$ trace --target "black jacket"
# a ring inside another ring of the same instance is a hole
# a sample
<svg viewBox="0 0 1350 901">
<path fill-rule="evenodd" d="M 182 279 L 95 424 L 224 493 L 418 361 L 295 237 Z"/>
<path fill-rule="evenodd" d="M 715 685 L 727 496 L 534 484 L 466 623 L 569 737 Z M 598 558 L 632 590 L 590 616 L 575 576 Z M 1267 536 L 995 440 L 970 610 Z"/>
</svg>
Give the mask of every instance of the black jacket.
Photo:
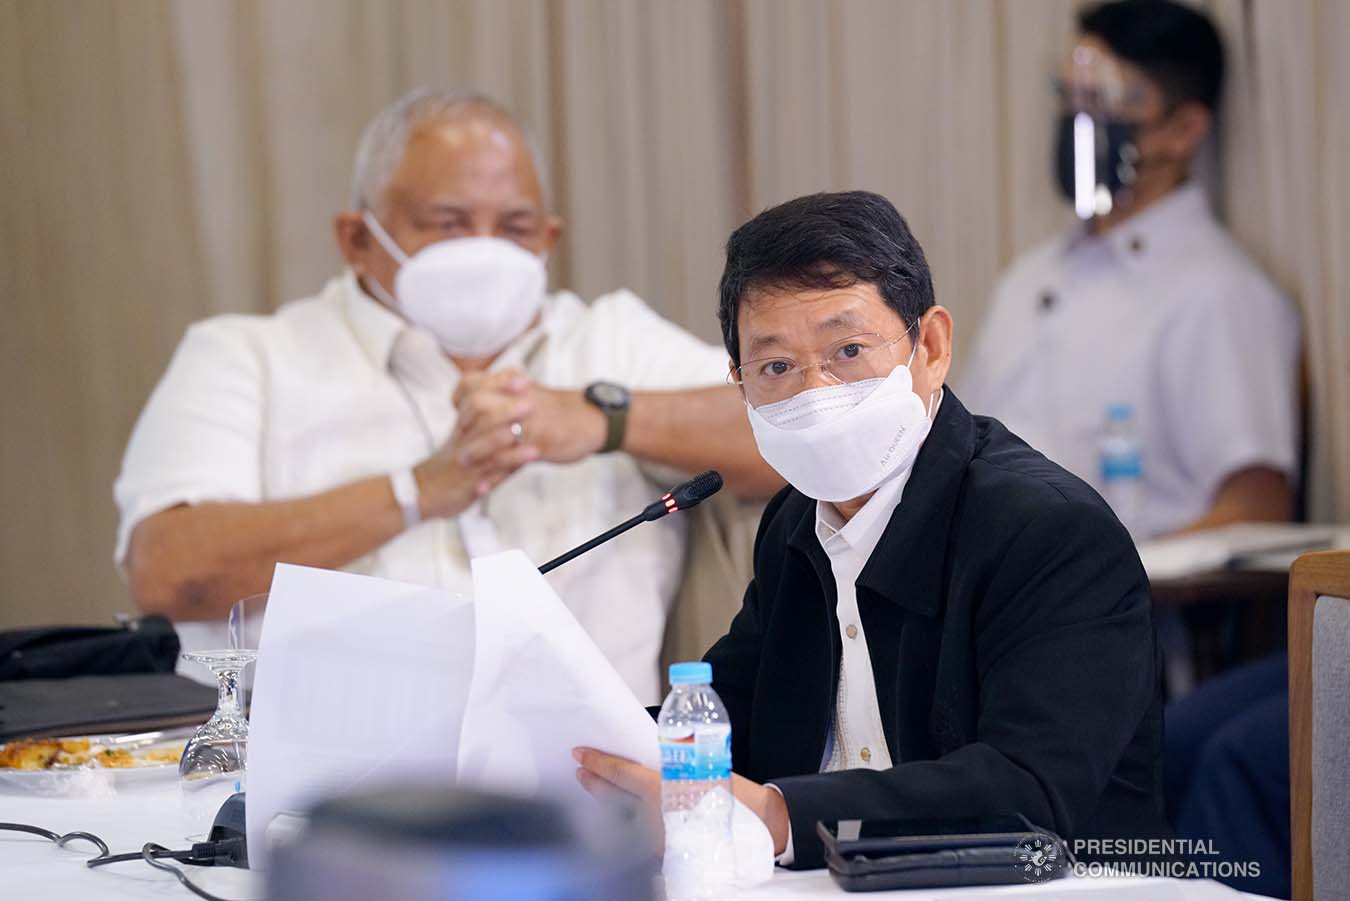
<svg viewBox="0 0 1350 901">
<path fill-rule="evenodd" d="M 972 416 L 948 390 L 895 513 L 857 582 L 857 596 L 893 769 L 817 773 L 832 720 L 841 649 L 832 568 L 814 533 L 815 502 L 788 487 L 765 510 L 756 541 L 753 580 L 728 633 L 705 656 L 732 721 L 734 769 L 755 781 L 775 783 L 787 800 L 797 869 L 823 864 L 815 822 L 851 818 L 970 816 L 1016 812 L 1066 838 L 1162 836 L 1160 659 L 1154 635 L 1148 582 L 1130 538 L 1098 494 L 989 418 Z"/>
</svg>

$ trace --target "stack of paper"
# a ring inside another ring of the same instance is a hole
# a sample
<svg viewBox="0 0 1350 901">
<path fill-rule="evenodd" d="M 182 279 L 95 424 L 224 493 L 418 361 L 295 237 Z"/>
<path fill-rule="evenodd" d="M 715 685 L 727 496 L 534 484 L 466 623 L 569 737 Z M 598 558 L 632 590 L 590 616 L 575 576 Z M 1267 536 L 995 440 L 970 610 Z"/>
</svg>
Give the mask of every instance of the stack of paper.
<svg viewBox="0 0 1350 901">
<path fill-rule="evenodd" d="M 278 814 L 300 815 L 318 799 L 342 793 L 369 781 L 417 780 L 429 783 L 454 784 L 460 731 L 473 665 L 473 608 L 467 599 L 444 592 L 375 578 L 280 564 L 275 571 L 259 646 L 250 719 L 247 777 L 248 846 L 253 867 L 265 868 L 265 832 Z"/>
<path fill-rule="evenodd" d="M 295 830 L 294 818 L 319 799 L 373 780 L 458 784 L 528 796 L 547 796 L 575 803 L 592 803 L 575 779 L 574 746 L 592 746 L 655 768 L 660 765 L 656 728 L 650 716 L 528 558 L 521 551 L 507 551 L 473 561 L 475 602 L 443 592 L 368 577 L 290 566 L 276 568 L 261 639 L 252 714 L 248 770 L 248 838 L 251 864 L 264 868 L 269 834 Z M 740 804 L 734 826 L 739 871 L 748 882 L 764 879 L 772 872 L 772 848 L 766 828 Z"/>
<path fill-rule="evenodd" d="M 1290 523 L 1243 523 L 1203 531 L 1139 542 L 1138 551 L 1150 580 L 1176 579 L 1224 569 L 1239 569 L 1249 571 L 1285 571 L 1296 556 L 1308 551 L 1350 546 L 1350 529 L 1331 526 Z"/>
</svg>

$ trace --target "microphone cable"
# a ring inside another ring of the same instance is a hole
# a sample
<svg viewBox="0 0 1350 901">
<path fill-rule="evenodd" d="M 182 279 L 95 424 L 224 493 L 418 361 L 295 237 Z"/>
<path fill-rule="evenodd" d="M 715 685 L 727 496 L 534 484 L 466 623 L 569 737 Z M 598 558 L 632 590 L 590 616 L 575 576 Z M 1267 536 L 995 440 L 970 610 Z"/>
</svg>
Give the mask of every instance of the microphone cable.
<svg viewBox="0 0 1350 901">
<path fill-rule="evenodd" d="M 182 868 L 166 861 L 170 860 L 196 866 L 239 866 L 246 859 L 245 840 L 242 836 L 196 843 L 189 849 L 172 850 L 153 842 L 146 843 L 140 851 L 113 855 L 108 846 L 100 837 L 89 832 L 79 831 L 62 834 L 40 827 L 27 824 L 0 822 L 0 831 L 11 831 L 34 835 L 50 840 L 60 848 L 75 840 L 87 841 L 99 849 L 99 855 L 86 861 L 86 866 L 91 869 L 108 864 L 142 859 L 152 867 L 171 873 L 186 889 L 205 901 L 237 901 L 212 894 L 192 881 Z"/>
</svg>

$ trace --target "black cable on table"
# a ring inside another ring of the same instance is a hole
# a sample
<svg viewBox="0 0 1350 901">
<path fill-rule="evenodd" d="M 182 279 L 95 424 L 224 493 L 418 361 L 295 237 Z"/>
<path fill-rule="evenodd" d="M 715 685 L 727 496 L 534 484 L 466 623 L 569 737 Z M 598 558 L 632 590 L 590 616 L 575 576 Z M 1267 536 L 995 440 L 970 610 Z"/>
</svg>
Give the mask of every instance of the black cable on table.
<svg viewBox="0 0 1350 901">
<path fill-rule="evenodd" d="M 25 824 L 0 822 L 0 831 L 13 831 L 45 838 L 63 848 L 69 841 L 80 840 L 89 842 L 99 849 L 99 855 L 86 861 L 86 867 L 93 868 L 112 863 L 143 860 L 154 868 L 169 872 L 188 890 L 205 901 L 234 901 L 210 893 L 193 883 L 179 866 L 164 861 L 169 860 L 202 865 L 230 864 L 235 856 L 242 853 L 243 838 L 236 838 L 195 844 L 192 849 L 172 850 L 153 842 L 144 844 L 140 852 L 112 855 L 106 843 L 99 837 L 91 833 L 80 831 L 62 834 L 40 827 Z"/>
<path fill-rule="evenodd" d="M 12 831 L 35 835 L 53 841 L 59 847 L 63 847 L 69 842 L 77 839 L 90 842 L 100 849 L 100 855 L 96 860 L 108 858 L 110 851 L 105 842 L 97 836 L 87 832 L 80 831 L 63 834 L 59 834 L 43 828 L 25 824 L 0 822 L 0 831 Z"/>
<path fill-rule="evenodd" d="M 86 867 L 93 868 L 113 863 L 140 860 L 144 859 L 143 849 L 141 852 L 131 852 L 115 855 L 109 855 L 97 857 L 86 862 Z M 155 858 L 169 858 L 182 861 L 191 862 L 195 855 L 193 851 L 187 850 L 173 851 L 161 848 L 161 853 L 156 853 Z"/>
<path fill-rule="evenodd" d="M 206 901 L 232 901 L 208 892 L 198 886 L 190 880 L 181 868 L 170 863 L 165 863 L 162 859 L 171 857 L 176 853 L 155 843 L 151 842 L 145 844 L 142 849 L 141 856 L 150 866 L 173 874 L 182 885 L 194 894 Z"/>
</svg>

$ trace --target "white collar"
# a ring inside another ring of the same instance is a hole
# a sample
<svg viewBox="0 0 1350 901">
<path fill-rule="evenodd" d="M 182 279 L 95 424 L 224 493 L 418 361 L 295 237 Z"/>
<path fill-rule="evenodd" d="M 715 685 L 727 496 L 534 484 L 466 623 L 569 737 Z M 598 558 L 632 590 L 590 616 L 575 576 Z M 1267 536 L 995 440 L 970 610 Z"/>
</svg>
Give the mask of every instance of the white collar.
<svg viewBox="0 0 1350 901">
<path fill-rule="evenodd" d="M 368 294 L 361 286 L 354 272 L 349 269 L 342 276 L 343 304 L 349 323 L 358 341 L 375 366 L 382 370 L 387 370 L 397 337 L 407 328 L 407 323 L 402 317 Z"/>
<path fill-rule="evenodd" d="M 817 500 L 815 532 L 822 548 L 831 556 L 852 551 L 858 552 L 865 558 L 871 554 L 900 502 L 911 471 L 906 469 L 895 474 L 877 488 L 861 509 L 845 522 L 832 503 Z"/>
<path fill-rule="evenodd" d="M 1089 234 L 1084 223 L 1078 223 L 1061 237 L 1060 252 L 1067 254 L 1082 246 L 1096 244 L 1108 248 L 1116 258 L 1128 264 L 1138 263 L 1157 258 L 1158 254 L 1177 246 L 1176 236 L 1188 232 L 1198 222 L 1209 220 L 1212 216 L 1203 188 L 1195 180 L 1188 180 L 1148 207 L 1097 237 Z"/>
</svg>

